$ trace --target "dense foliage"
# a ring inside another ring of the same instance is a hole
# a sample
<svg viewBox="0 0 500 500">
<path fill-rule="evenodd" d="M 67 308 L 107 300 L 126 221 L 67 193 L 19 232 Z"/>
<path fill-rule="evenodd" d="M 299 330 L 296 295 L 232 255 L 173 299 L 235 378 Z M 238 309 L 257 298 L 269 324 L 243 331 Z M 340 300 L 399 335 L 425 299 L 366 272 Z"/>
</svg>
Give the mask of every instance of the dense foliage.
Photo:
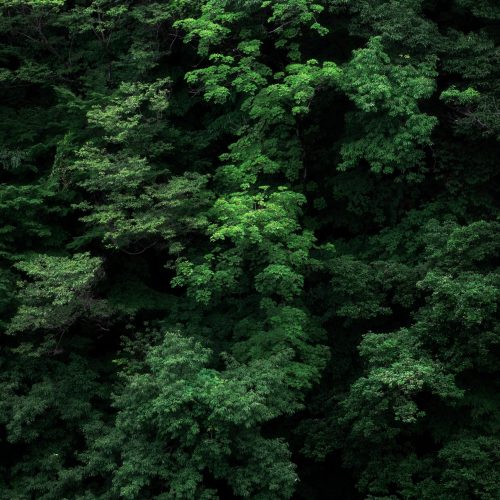
<svg viewBox="0 0 500 500">
<path fill-rule="evenodd" d="M 500 223 L 497 210 L 500 125 L 500 3 L 496 0 L 2 0 L 0 4 L 0 262 L 0 499 L 131 499 L 288 498 L 492 500 L 500 499 L 500 399 L 498 369 L 498 327 Z"/>
</svg>

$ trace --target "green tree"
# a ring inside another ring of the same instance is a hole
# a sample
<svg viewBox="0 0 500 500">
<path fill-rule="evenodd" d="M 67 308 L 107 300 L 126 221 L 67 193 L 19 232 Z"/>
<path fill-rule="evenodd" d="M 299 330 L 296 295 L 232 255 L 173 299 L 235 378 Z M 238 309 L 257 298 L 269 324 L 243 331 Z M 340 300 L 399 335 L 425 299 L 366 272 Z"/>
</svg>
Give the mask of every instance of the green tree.
<svg viewBox="0 0 500 500">
<path fill-rule="evenodd" d="M 499 222 L 498 218 L 499 56 L 500 9 L 494 0 L 431 2 L 420 0 L 171 0 L 4 0 L 0 6 L 0 336 L 0 447 L 0 499 L 227 498 L 313 498 L 498 499 L 498 376 Z"/>
</svg>

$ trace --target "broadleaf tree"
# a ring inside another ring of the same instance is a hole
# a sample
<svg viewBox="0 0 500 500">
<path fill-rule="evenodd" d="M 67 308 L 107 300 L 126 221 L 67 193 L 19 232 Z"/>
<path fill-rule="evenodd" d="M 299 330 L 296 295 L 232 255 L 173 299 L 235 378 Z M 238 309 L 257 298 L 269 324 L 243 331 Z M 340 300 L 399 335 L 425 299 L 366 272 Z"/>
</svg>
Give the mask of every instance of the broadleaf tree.
<svg viewBox="0 0 500 500">
<path fill-rule="evenodd" d="M 0 336 L 0 499 L 128 499 L 291 498 L 495 500 L 500 497 L 500 407 L 498 380 L 499 229 L 497 160 L 500 131 L 500 8 L 494 0 L 270 0 L 5 0 L 0 3 Z"/>
</svg>

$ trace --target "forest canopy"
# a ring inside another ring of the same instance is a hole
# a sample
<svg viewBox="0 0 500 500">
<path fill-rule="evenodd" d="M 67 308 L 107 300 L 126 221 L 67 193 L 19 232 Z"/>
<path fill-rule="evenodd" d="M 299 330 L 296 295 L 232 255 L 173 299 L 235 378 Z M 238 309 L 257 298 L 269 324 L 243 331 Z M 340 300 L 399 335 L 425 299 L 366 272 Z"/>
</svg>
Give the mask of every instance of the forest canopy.
<svg viewBox="0 0 500 500">
<path fill-rule="evenodd" d="M 125 499 L 375 499 L 498 500 L 500 496 L 499 262 L 500 2 L 490 0 L 0 0 L 0 500 Z"/>
</svg>

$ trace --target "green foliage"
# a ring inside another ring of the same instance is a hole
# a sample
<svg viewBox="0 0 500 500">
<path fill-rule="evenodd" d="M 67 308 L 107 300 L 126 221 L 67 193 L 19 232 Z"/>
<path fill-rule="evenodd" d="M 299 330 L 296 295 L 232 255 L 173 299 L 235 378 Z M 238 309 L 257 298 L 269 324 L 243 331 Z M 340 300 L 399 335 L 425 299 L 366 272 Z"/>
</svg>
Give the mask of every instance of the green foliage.
<svg viewBox="0 0 500 500">
<path fill-rule="evenodd" d="M 143 369 L 125 375 L 124 386 L 115 399 L 115 404 L 118 409 L 117 430 L 120 436 L 119 451 L 122 457 L 122 464 L 115 473 L 114 485 L 123 498 L 137 498 L 150 488 L 157 490 L 161 483 L 169 485 L 165 492 L 167 498 L 187 498 L 214 493 L 203 484 L 203 472 L 206 468 L 215 479 L 224 478 L 238 496 L 261 498 L 286 498 L 291 493 L 296 476 L 289 460 L 289 454 L 284 443 L 277 439 L 268 441 L 260 436 L 259 428 L 263 423 L 284 413 L 292 413 L 297 407 L 289 398 L 281 373 L 290 361 L 291 352 L 285 351 L 269 358 L 242 365 L 228 357 L 227 368 L 223 372 L 209 368 L 212 353 L 198 342 L 177 333 L 167 333 L 162 336 L 161 343 L 147 350 Z M 238 465 L 230 466 L 234 457 Z"/>
<path fill-rule="evenodd" d="M 35 255 L 31 258 L 17 263 L 15 267 L 24 273 L 30 281 L 20 281 L 18 298 L 19 306 L 16 314 L 12 319 L 8 329 L 9 333 L 28 330 L 66 330 L 80 315 L 100 315 L 105 314 L 105 306 L 103 302 L 92 298 L 91 291 L 98 277 L 101 263 L 99 258 L 92 257 L 87 253 L 75 254 L 70 258 L 45 255 Z"/>
<path fill-rule="evenodd" d="M 391 63 L 390 57 L 384 52 L 380 37 L 372 37 L 366 48 L 355 51 L 344 72 L 345 83 L 343 87 L 348 95 L 362 112 L 353 112 L 347 116 L 348 124 L 348 132 L 355 136 L 354 140 L 348 138 L 341 148 L 342 161 L 339 167 L 343 169 L 356 166 L 362 160 L 368 162 L 374 172 L 392 173 L 397 167 L 404 170 L 421 164 L 423 159 L 422 146 L 430 144 L 432 130 L 437 122 L 437 118 L 420 112 L 418 105 L 419 99 L 428 98 L 433 94 L 435 72 L 432 65 L 427 61 L 413 65 L 409 54 L 403 56 L 404 63 Z"/>
<path fill-rule="evenodd" d="M 500 299 L 497 141 L 500 137 L 498 39 L 500 11 L 495 1 L 350 0 L 171 0 L 4 0 L 0 6 L 0 329 L 0 499 L 286 498 L 499 499 L 498 303 Z"/>
</svg>

